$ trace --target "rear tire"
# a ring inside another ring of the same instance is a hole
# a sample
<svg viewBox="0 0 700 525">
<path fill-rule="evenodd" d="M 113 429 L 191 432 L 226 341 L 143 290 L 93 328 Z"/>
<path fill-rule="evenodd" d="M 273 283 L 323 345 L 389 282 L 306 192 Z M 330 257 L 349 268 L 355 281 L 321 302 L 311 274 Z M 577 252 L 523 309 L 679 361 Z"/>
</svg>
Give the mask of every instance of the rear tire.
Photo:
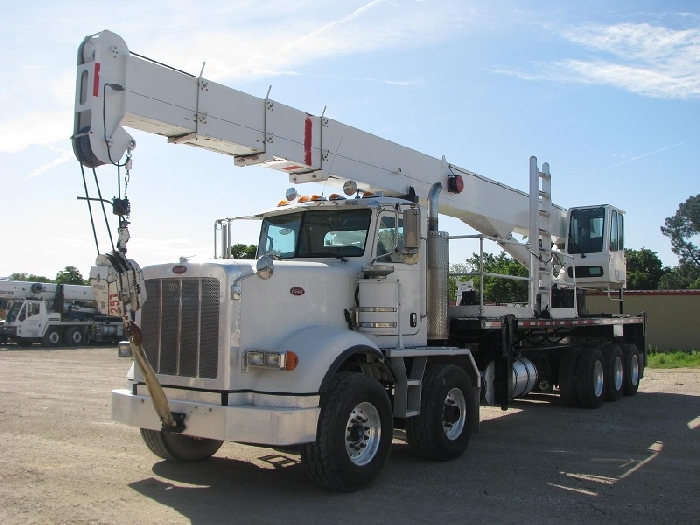
<svg viewBox="0 0 700 525">
<path fill-rule="evenodd" d="M 65 342 L 69 345 L 73 345 L 77 346 L 83 343 L 85 338 L 83 331 L 80 327 L 72 327 L 67 330 L 65 334 Z"/>
<path fill-rule="evenodd" d="M 154 430 L 141 428 L 140 431 L 142 438 L 151 452 L 157 456 L 169 461 L 180 462 L 197 462 L 206 460 L 216 453 L 222 445 L 223 441 L 202 438 L 181 434 L 168 433 Z"/>
<path fill-rule="evenodd" d="M 559 364 L 559 372 L 558 376 L 559 382 L 559 395 L 564 405 L 568 407 L 579 407 L 580 405 L 576 388 L 575 376 L 577 359 L 580 351 L 579 348 L 567 348 L 562 352 Z"/>
<path fill-rule="evenodd" d="M 602 351 L 598 348 L 594 347 L 590 347 L 583 350 L 576 364 L 576 388 L 580 405 L 582 408 L 597 408 L 601 406 L 603 402 L 605 389 L 604 374 L 604 360 Z"/>
<path fill-rule="evenodd" d="M 429 460 L 448 461 L 461 455 L 469 445 L 474 417 L 473 391 L 469 377 L 463 369 L 455 365 L 432 365 L 425 371 L 422 386 L 420 414 L 406 419 L 406 438 L 412 449 L 420 456 Z"/>
<path fill-rule="evenodd" d="M 623 344 L 622 348 L 624 363 L 624 380 L 623 393 L 627 396 L 633 396 L 637 394 L 640 379 L 642 375 L 642 367 L 640 355 L 635 344 Z"/>
<path fill-rule="evenodd" d="M 322 405 L 315 442 L 302 444 L 301 459 L 311 479 L 323 487 L 346 492 L 353 491 L 371 484 L 381 473 L 390 455 L 393 433 L 393 420 L 391 403 L 382 385 L 376 380 L 361 373 L 349 372 L 340 372 L 332 380 Z"/>
<path fill-rule="evenodd" d="M 619 345 L 615 344 L 611 344 L 603 347 L 604 363 L 604 399 L 607 401 L 616 401 L 622 397 L 625 377 L 624 368 L 624 362 L 623 353 Z"/>
</svg>

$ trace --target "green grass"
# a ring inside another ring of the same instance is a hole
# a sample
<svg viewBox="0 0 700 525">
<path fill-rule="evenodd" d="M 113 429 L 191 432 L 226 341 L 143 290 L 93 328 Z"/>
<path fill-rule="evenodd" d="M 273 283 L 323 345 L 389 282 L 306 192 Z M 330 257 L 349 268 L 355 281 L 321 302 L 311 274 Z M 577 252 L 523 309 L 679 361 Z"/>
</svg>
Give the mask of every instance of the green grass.
<svg viewBox="0 0 700 525">
<path fill-rule="evenodd" d="M 674 351 L 662 352 L 650 347 L 648 354 L 647 365 L 650 368 L 670 369 L 673 368 L 700 368 L 700 351 L 693 350 L 691 351 Z"/>
</svg>

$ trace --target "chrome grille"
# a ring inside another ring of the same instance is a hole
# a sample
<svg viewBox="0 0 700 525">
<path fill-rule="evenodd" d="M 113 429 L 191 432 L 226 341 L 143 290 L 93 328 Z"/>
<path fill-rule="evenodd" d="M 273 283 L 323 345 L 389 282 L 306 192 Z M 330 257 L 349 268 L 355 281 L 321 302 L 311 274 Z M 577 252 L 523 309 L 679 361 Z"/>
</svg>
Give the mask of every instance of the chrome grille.
<svg viewBox="0 0 700 525">
<path fill-rule="evenodd" d="M 198 378 L 216 378 L 218 373 L 218 341 L 220 290 L 219 280 L 214 278 L 181 278 L 179 279 L 151 279 L 146 281 L 147 299 L 142 309 L 141 326 L 144 347 L 149 361 L 156 373 L 176 376 Z"/>
</svg>

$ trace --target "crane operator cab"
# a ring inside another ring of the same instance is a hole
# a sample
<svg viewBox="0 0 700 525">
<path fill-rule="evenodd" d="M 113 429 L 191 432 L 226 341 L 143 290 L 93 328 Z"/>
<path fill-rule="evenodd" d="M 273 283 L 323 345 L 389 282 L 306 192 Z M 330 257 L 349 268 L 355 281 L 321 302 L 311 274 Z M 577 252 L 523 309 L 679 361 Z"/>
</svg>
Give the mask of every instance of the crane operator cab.
<svg viewBox="0 0 700 525">
<path fill-rule="evenodd" d="M 566 251 L 571 257 L 566 259 L 564 279 L 570 282 L 575 278 L 578 285 L 614 289 L 624 288 L 626 281 L 626 267 L 624 253 L 624 212 L 610 205 L 600 205 L 587 207 L 571 208 L 568 212 L 568 225 Z"/>
</svg>

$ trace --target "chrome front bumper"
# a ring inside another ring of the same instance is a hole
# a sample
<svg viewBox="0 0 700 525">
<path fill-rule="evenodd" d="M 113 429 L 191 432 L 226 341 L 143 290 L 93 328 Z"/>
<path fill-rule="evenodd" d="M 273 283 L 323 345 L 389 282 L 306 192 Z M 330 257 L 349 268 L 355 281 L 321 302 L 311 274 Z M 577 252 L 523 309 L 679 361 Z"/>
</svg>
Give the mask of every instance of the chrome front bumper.
<svg viewBox="0 0 700 525">
<path fill-rule="evenodd" d="M 283 446 L 315 441 L 320 407 L 302 408 L 291 408 L 247 405 L 227 406 L 177 399 L 169 399 L 170 410 L 175 413 L 184 413 L 186 429 L 183 434 L 225 441 L 233 441 L 264 445 Z M 135 395 L 128 389 L 112 390 L 112 420 L 132 426 L 157 430 L 161 430 L 161 424 L 148 395 Z"/>
</svg>

